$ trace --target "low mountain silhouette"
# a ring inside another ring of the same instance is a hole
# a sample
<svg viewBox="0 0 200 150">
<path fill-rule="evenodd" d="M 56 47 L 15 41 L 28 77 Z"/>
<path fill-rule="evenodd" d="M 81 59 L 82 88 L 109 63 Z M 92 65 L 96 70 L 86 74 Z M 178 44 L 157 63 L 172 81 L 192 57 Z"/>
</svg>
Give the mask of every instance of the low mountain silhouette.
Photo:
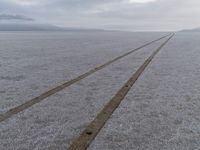
<svg viewBox="0 0 200 150">
<path fill-rule="evenodd" d="M 180 31 L 182 32 L 200 32 L 200 28 L 195 28 L 191 29 L 186 29 Z"/>
<path fill-rule="evenodd" d="M 79 28 L 63 27 L 53 26 L 55 25 L 41 24 L 14 24 L 16 23 L 9 24 L 4 23 L 0 24 L 0 31 L 104 31 L 101 29 L 95 29 Z"/>
</svg>

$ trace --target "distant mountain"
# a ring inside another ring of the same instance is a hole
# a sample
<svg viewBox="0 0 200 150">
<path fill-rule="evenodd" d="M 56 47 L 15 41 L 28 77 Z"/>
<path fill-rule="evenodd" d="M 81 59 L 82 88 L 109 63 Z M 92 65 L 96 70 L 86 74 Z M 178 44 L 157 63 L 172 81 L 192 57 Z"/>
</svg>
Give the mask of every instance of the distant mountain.
<svg viewBox="0 0 200 150">
<path fill-rule="evenodd" d="M 196 28 L 192 29 L 188 29 L 182 30 L 179 32 L 200 32 L 200 28 Z"/>
<path fill-rule="evenodd" d="M 100 29 L 94 29 L 78 28 L 68 28 L 60 27 L 52 25 L 40 24 L 15 24 L 11 23 L 13 24 L 7 24 L 4 23 L 0 24 L 0 31 L 104 31 Z"/>
</svg>

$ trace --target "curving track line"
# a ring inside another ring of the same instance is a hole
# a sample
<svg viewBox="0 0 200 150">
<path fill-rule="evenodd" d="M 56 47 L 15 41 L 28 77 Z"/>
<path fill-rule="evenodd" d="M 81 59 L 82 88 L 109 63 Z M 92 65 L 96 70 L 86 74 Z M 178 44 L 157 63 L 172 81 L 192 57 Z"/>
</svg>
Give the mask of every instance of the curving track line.
<svg viewBox="0 0 200 150">
<path fill-rule="evenodd" d="M 69 150 L 86 150 L 87 148 L 93 140 L 97 135 L 106 122 L 110 117 L 118 106 L 119 106 L 121 102 L 127 94 L 133 85 L 140 76 L 145 69 L 149 64 L 155 56 L 161 49 L 174 35 L 173 33 L 166 41 L 153 52 L 149 58 L 145 60 L 145 61 L 139 68 L 132 76 L 123 86 L 115 95 L 105 106 L 96 117 L 86 128 L 80 135 L 70 146 L 68 149 Z"/>
<path fill-rule="evenodd" d="M 0 122 L 1 122 L 13 116 L 14 115 L 19 113 L 40 102 L 47 98 L 48 97 L 60 91 L 81 80 L 98 71 L 102 69 L 120 59 L 130 54 L 147 46 L 155 42 L 167 37 L 172 34 L 167 34 L 169 35 L 166 35 L 157 39 L 147 43 L 139 47 L 128 52 L 113 59 L 93 69 L 92 69 L 85 73 L 75 78 L 60 85 L 43 93 L 40 95 L 30 100 L 29 100 L 22 104 L 7 111 L 7 112 L 0 114 Z"/>
</svg>

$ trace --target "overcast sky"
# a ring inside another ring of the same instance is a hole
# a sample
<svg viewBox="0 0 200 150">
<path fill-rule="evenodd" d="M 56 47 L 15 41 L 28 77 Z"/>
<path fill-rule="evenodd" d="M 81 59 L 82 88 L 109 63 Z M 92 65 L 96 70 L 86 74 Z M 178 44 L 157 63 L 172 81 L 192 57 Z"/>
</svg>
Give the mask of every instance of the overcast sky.
<svg viewBox="0 0 200 150">
<path fill-rule="evenodd" d="M 47 24 L 51 24 L 60 26 L 73 27 L 101 28 L 106 29 L 117 29 L 121 30 L 142 31 L 161 31 L 182 30 L 180 29 L 199 27 L 200 25 L 200 0 L 0 0 L 0 23 L 24 23 Z"/>
</svg>

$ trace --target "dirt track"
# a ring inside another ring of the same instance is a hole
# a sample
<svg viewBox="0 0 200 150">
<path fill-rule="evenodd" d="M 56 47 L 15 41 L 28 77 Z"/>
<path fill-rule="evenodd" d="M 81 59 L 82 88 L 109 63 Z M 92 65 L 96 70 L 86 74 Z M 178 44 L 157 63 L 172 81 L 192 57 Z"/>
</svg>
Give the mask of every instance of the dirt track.
<svg viewBox="0 0 200 150">
<path fill-rule="evenodd" d="M 136 81 L 154 57 L 161 49 L 174 35 L 173 33 L 160 47 L 153 52 L 149 58 L 145 60 L 145 61 L 139 68 L 132 76 L 123 86 L 116 94 L 107 104 L 102 110 L 96 117 L 86 128 L 81 134 L 72 144 L 69 148 L 69 150 L 83 150 L 87 149 L 87 148 L 99 132 L 106 122 L 110 117 L 115 110 L 119 105 L 126 95 Z"/>
<path fill-rule="evenodd" d="M 96 72 L 100 70 L 122 58 L 129 55 L 134 52 L 143 48 L 155 42 L 167 37 L 168 35 L 162 37 L 147 43 L 137 48 L 126 53 L 111 60 L 93 69 L 92 69 L 85 73 L 71 80 L 64 83 L 63 84 L 56 87 L 50 90 L 45 92 L 39 96 L 27 101 L 24 103 L 18 106 L 13 108 L 2 114 L 0 114 L 0 122 L 1 122 L 13 116 L 13 115 L 23 111 L 28 108 L 32 106 L 37 103 L 41 102 L 42 101 L 48 97 L 62 90 L 79 81 Z"/>
</svg>

